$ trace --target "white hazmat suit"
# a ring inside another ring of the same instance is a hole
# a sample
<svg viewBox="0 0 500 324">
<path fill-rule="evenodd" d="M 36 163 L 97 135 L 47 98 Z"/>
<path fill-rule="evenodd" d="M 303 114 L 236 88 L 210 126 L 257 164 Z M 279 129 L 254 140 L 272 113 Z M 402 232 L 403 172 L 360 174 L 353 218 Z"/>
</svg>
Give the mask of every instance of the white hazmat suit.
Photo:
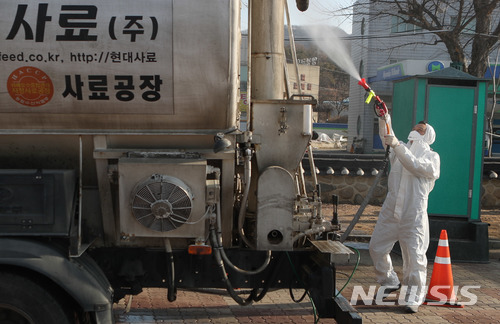
<svg viewBox="0 0 500 324">
<path fill-rule="evenodd" d="M 403 261 L 403 275 L 401 295 L 405 294 L 406 304 L 418 306 L 425 300 L 426 288 L 427 262 L 426 253 L 429 243 L 429 228 L 427 211 L 428 201 L 428 196 L 440 174 L 440 159 L 438 154 L 430 149 L 430 145 L 434 142 L 436 136 L 433 127 L 426 123 L 426 133 L 422 135 L 415 131 L 410 132 L 408 144 L 394 142 L 394 146 L 390 151 L 390 159 L 391 167 L 388 179 L 388 192 L 380 212 L 369 246 L 370 254 L 374 264 L 377 280 L 380 285 L 392 288 L 398 287 L 400 282 L 393 268 L 390 253 L 396 241 L 400 243 Z M 380 119 L 380 133 L 383 143 L 386 129 L 384 120 Z M 386 114 L 386 119 L 390 129 L 390 116 Z"/>
</svg>

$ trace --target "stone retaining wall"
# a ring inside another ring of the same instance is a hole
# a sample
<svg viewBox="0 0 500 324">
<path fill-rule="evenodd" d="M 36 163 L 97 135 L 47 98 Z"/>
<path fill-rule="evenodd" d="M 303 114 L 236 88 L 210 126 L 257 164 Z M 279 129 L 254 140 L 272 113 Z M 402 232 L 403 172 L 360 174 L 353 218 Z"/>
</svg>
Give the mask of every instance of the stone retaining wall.
<svg viewBox="0 0 500 324">
<path fill-rule="evenodd" d="M 500 179 L 483 179 L 482 184 L 482 193 L 481 204 L 482 208 L 500 208 Z"/>
<path fill-rule="evenodd" d="M 375 176 L 339 175 L 318 175 L 317 178 L 321 186 L 321 198 L 323 202 L 330 203 L 334 194 L 339 196 L 339 203 L 348 204 L 361 204 L 376 178 Z M 481 192 L 482 190 L 481 208 L 500 208 L 500 179 L 495 179 L 483 178 Z M 385 198 L 387 191 L 387 176 L 382 176 L 374 191 L 373 195 L 369 203 L 372 205 L 381 205 Z M 312 190 L 312 179 L 309 175 L 305 177 L 308 191 Z"/>
</svg>

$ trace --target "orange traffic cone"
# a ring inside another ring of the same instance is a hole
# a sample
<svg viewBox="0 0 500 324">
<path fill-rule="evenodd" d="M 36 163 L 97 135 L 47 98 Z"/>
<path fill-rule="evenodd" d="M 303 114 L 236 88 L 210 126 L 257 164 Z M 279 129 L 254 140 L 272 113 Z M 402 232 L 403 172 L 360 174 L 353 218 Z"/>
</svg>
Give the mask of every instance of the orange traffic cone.
<svg viewBox="0 0 500 324">
<path fill-rule="evenodd" d="M 462 308 L 465 306 L 456 303 L 456 296 L 454 290 L 453 278 L 452 274 L 451 261 L 448 242 L 448 238 L 446 230 L 442 230 L 441 233 L 434 262 L 434 266 L 425 303 L 423 304 L 437 306 L 458 307 Z"/>
</svg>

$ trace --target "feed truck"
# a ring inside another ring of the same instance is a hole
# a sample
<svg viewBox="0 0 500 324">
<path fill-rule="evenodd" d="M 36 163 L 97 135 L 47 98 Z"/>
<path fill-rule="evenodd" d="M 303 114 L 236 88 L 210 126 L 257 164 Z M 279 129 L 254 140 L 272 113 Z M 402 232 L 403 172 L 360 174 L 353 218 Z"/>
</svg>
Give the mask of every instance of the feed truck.
<svg viewBox="0 0 500 324">
<path fill-rule="evenodd" d="M 163 287 L 168 301 L 175 301 L 177 289 L 225 289 L 241 306 L 259 301 L 269 289 L 286 288 L 309 293 L 319 316 L 360 323 L 360 317 L 335 288 L 335 264 L 353 252 L 338 242 L 337 226 L 322 213 L 318 186 L 307 192 L 302 165 L 312 134 L 311 116 L 315 98 L 289 95 L 285 70 L 284 43 L 284 0 L 249 0 L 248 126 L 240 129 L 239 99 L 241 43 L 240 0 L 150 0 L 0 1 L 0 321 L 10 323 L 113 323 L 113 302 L 138 294 L 146 287 Z"/>
</svg>

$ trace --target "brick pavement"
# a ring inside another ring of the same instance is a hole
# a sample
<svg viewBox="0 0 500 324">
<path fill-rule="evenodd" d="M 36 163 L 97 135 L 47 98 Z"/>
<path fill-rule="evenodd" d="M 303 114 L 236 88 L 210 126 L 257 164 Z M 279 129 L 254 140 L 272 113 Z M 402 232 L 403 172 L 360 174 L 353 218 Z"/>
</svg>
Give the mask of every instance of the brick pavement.
<svg viewBox="0 0 500 324">
<path fill-rule="evenodd" d="M 292 301 L 287 290 L 278 290 L 270 292 L 262 301 L 249 306 L 239 306 L 229 297 L 218 294 L 190 291 L 179 291 L 177 300 L 171 303 L 166 300 L 166 289 L 151 288 L 134 297 L 127 312 L 128 298 L 123 299 L 114 307 L 116 324 L 142 323 L 146 324 L 161 323 L 307 323 L 315 323 L 311 303 L 306 301 L 297 304 Z M 454 308 L 434 306 L 421 306 L 417 314 L 405 314 L 403 306 L 365 305 L 360 301 L 356 307 L 365 323 L 500 323 L 500 261 L 496 259 L 487 264 L 462 263 L 452 264 L 454 283 L 460 289 L 465 285 L 480 286 L 477 288 L 468 290 L 469 294 L 477 295 L 477 302 L 473 305 L 468 305 L 463 308 Z M 342 294 L 350 301 L 354 285 L 361 285 L 366 292 L 374 284 L 373 269 L 366 255 L 362 253 L 362 262 Z M 337 268 L 337 285 L 340 290 L 355 266 L 345 265 Z M 458 298 L 463 302 L 471 301 L 471 295 L 461 295 L 459 289 Z M 396 259 L 395 268 L 400 275 L 402 269 L 400 259 Z M 332 319 L 320 319 L 318 323 L 337 323 Z M 428 280 L 430 280 L 432 269 L 432 262 L 428 269 Z M 395 297 L 386 299 L 388 302 L 397 300 Z"/>
</svg>

